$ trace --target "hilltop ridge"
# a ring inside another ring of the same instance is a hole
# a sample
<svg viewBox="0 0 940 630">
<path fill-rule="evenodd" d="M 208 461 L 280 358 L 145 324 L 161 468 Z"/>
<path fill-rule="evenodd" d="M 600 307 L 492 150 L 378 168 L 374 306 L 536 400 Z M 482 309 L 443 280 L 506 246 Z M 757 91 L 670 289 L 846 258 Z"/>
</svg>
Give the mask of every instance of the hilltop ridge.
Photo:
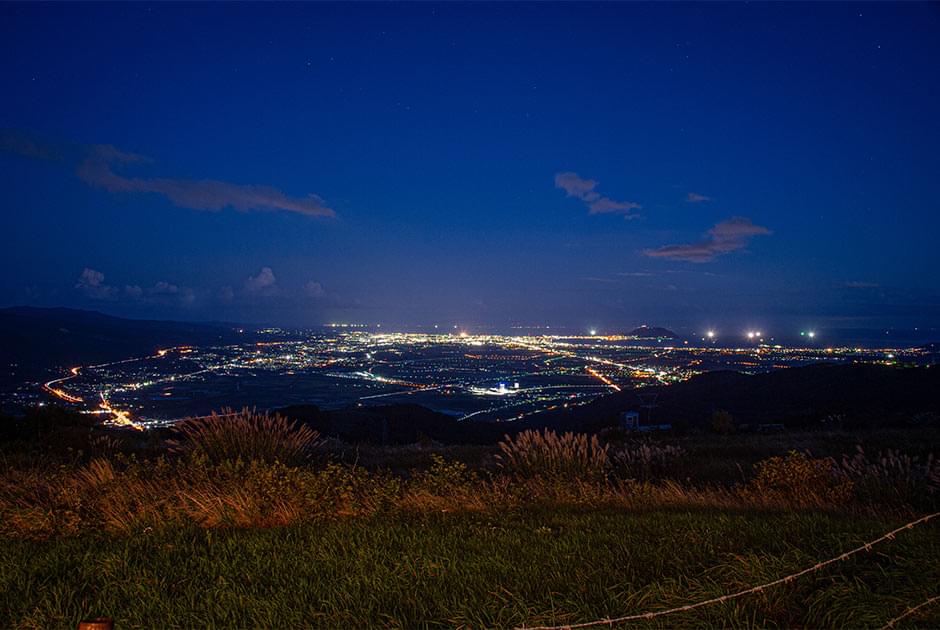
<svg viewBox="0 0 940 630">
<path fill-rule="evenodd" d="M 646 339 L 659 338 L 665 338 L 672 339 L 677 338 L 678 335 L 674 332 L 664 327 L 643 325 L 634 329 L 627 334 L 630 336 Z"/>
<path fill-rule="evenodd" d="M 4 363 L 16 363 L 27 371 L 40 371 L 56 364 L 62 365 L 106 361 L 150 353 L 162 347 L 187 344 L 207 344 L 225 342 L 239 338 L 234 325 L 219 323 L 202 323 L 156 320 L 140 320 L 117 317 L 94 311 L 65 308 L 45 308 L 19 306 L 0 309 L 0 360 Z"/>
</svg>

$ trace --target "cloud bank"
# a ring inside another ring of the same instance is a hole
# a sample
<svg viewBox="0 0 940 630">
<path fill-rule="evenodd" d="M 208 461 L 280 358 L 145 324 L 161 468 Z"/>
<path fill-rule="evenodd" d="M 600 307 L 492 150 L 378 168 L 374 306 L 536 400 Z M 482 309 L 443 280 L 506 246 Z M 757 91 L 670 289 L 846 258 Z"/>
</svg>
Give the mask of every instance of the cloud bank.
<svg viewBox="0 0 940 630">
<path fill-rule="evenodd" d="M 290 197 L 275 187 L 260 185 L 245 185 L 216 180 L 127 177 L 116 171 L 117 166 L 150 163 L 149 159 L 141 155 L 123 151 L 111 145 L 86 146 L 70 144 L 55 146 L 21 132 L 0 129 L 0 151 L 35 159 L 60 160 L 77 164 L 76 174 L 85 184 L 114 193 L 149 193 L 161 195 L 177 206 L 198 210 L 219 211 L 229 207 L 241 212 L 262 211 L 286 211 L 314 217 L 335 217 L 336 213 L 319 196 L 312 194 L 305 197 Z"/>
<path fill-rule="evenodd" d="M 117 164 L 130 164 L 148 162 L 147 158 L 136 154 L 124 152 L 110 145 L 91 146 L 89 154 L 78 166 L 77 175 L 87 184 L 115 193 L 154 193 L 164 196 L 177 206 L 199 210 L 218 211 L 230 206 L 240 212 L 257 211 L 287 211 L 315 217 L 335 217 L 335 212 L 326 206 L 322 199 L 312 194 L 305 198 L 289 197 L 279 190 L 269 186 L 241 185 L 223 181 L 155 178 L 131 178 L 120 175 L 112 168 Z"/>
<path fill-rule="evenodd" d="M 734 217 L 717 224 L 705 233 L 705 238 L 695 243 L 668 245 L 653 249 L 644 250 L 644 254 L 649 257 L 699 263 L 709 262 L 723 255 L 745 248 L 752 237 L 760 235 L 767 235 L 772 233 L 768 228 L 754 224 L 748 218 Z"/>
<path fill-rule="evenodd" d="M 348 301 L 326 290 L 321 282 L 311 279 L 301 286 L 291 287 L 282 287 L 271 267 L 264 266 L 254 275 L 249 275 L 239 289 L 227 284 L 217 289 L 208 288 L 196 289 L 161 280 L 148 287 L 137 284 L 128 284 L 122 287 L 107 283 L 105 273 L 91 268 L 84 268 L 73 287 L 87 299 L 114 303 L 190 307 L 198 301 L 204 306 L 213 303 L 225 306 L 233 305 L 242 306 L 265 304 L 298 305 L 342 305 Z"/>
<path fill-rule="evenodd" d="M 590 214 L 622 213 L 628 219 L 634 218 L 639 215 L 631 213 L 631 210 L 642 208 L 640 204 L 627 201 L 617 201 L 601 195 L 595 189 L 599 183 L 594 180 L 581 178 L 576 172 L 562 172 L 555 175 L 555 187 L 565 190 L 567 196 L 580 199 L 587 205 Z"/>
<path fill-rule="evenodd" d="M 689 203 L 697 203 L 708 202 L 713 201 L 711 197 L 693 192 L 689 192 L 686 197 L 686 201 Z"/>
<path fill-rule="evenodd" d="M 102 272 L 85 267 L 79 277 L 74 287 L 86 297 L 93 300 L 122 301 L 140 302 L 148 304 L 180 305 L 187 306 L 193 304 L 196 299 L 195 291 L 187 287 L 183 287 L 164 281 L 159 281 L 149 288 L 143 288 L 138 285 L 126 285 L 122 290 L 118 287 L 110 285 L 105 282 L 105 276 Z"/>
</svg>

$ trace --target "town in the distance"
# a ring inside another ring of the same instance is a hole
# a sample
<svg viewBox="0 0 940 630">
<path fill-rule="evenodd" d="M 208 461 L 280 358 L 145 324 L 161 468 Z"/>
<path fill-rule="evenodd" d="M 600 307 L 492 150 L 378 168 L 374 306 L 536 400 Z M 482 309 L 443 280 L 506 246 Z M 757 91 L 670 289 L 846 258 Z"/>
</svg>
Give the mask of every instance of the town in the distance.
<svg viewBox="0 0 940 630">
<path fill-rule="evenodd" d="M 815 330 L 799 331 L 788 344 L 760 329 L 722 333 L 709 329 L 685 338 L 666 328 L 645 326 L 622 332 L 521 327 L 498 334 L 457 325 L 431 326 L 421 332 L 390 332 L 377 325 L 332 324 L 309 330 L 231 328 L 216 340 L 172 345 L 100 361 L 93 352 L 88 361 L 49 366 L 22 379 L 8 378 L 1 392 L 3 409 L 13 411 L 36 405 L 57 404 L 101 417 L 101 423 L 142 429 L 166 425 L 226 407 L 275 408 L 292 405 L 312 405 L 326 410 L 350 407 L 407 404 L 418 405 L 461 421 L 511 422 L 552 411 L 581 406 L 610 393 L 681 382 L 701 373 L 725 370 L 753 374 L 820 363 L 842 364 L 929 365 L 938 359 L 933 345 L 880 344 L 869 346 L 829 343 Z M 637 394 L 636 408 L 643 407 L 642 394 Z"/>
</svg>

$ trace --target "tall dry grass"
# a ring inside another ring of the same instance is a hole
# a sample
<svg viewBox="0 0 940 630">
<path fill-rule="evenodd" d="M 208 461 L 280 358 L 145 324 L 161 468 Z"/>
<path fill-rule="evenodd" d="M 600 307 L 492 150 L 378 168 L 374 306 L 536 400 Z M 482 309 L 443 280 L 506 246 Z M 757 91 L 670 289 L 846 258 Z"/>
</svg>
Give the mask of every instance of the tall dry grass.
<svg viewBox="0 0 940 630">
<path fill-rule="evenodd" d="M 615 470 L 621 476 L 643 481 L 664 477 L 674 472 L 681 459 L 687 455 L 687 451 L 681 447 L 667 444 L 663 445 L 652 443 L 640 443 L 638 444 L 629 444 L 615 450 L 611 456 L 611 460 Z"/>
<path fill-rule="evenodd" d="M 403 513 L 431 513 L 463 511 L 499 513 L 532 506 L 610 508 L 642 511 L 663 508 L 756 510 L 817 509 L 896 514 L 934 507 L 918 502 L 935 494 L 938 468 L 934 457 L 916 458 L 893 452 L 871 459 L 860 450 L 839 464 L 833 458 L 815 459 L 801 452 L 763 460 L 754 467 L 749 479 L 739 485 L 696 485 L 694 481 L 658 480 L 644 471 L 674 464 L 684 456 L 679 449 L 640 444 L 626 447 L 611 455 L 599 441 L 583 435 L 525 432 L 501 443 L 497 471 L 475 470 L 458 461 L 433 456 L 430 468 L 399 475 L 336 463 L 320 466 L 287 464 L 280 459 L 316 443 L 315 438 L 287 440 L 295 450 L 269 447 L 255 449 L 256 443 L 216 439 L 215 429 L 226 435 L 230 426 L 189 432 L 198 438 L 179 448 L 184 455 L 143 460 L 119 454 L 59 465 L 40 460 L 31 465 L 13 462 L 0 466 L 0 537 L 49 538 L 100 530 L 129 536 L 163 527 L 271 527 L 329 519 Z M 260 423 L 253 428 L 238 431 L 259 431 L 265 426 Z"/>
<path fill-rule="evenodd" d="M 170 443 L 171 451 L 179 453 L 201 453 L 213 462 L 232 461 L 236 460 L 291 463 L 299 463 L 317 446 L 322 443 L 319 433 L 302 424 L 293 423 L 278 414 L 260 413 L 246 407 L 237 412 L 226 407 L 220 415 L 213 411 L 210 416 L 185 420 L 174 427 L 179 437 Z"/>
<path fill-rule="evenodd" d="M 243 461 L 214 463 L 200 455 L 181 459 L 140 462 L 97 459 L 76 468 L 64 468 L 51 472 L 39 470 L 9 470 L 0 477 L 0 536 L 40 539 L 75 535 L 92 530 L 135 536 L 151 529 L 185 526 L 208 528 L 231 527 L 271 527 L 336 518 L 373 516 L 386 513 L 497 512 L 538 505 L 649 509 L 657 507 L 747 507 L 733 490 L 718 488 L 693 489 L 674 482 L 652 483 L 536 477 L 522 479 L 502 474 L 482 476 L 466 469 L 462 464 L 440 460 L 429 470 L 406 478 L 347 465 L 329 464 L 322 469 Z"/>
<path fill-rule="evenodd" d="M 844 455 L 839 466 L 840 471 L 855 484 L 857 494 L 870 501 L 879 501 L 894 505 L 902 504 L 919 505 L 940 494 L 940 461 L 931 454 L 923 456 L 905 454 L 895 449 L 888 449 L 871 458 L 860 444 L 852 455 Z"/>
<path fill-rule="evenodd" d="M 541 477 L 550 479 L 597 480 L 604 478 L 610 465 L 607 445 L 602 445 L 597 436 L 589 436 L 569 432 L 559 435 L 552 430 L 544 429 L 543 431 L 525 430 L 513 437 L 506 436 L 498 445 L 500 452 L 496 457 L 498 466 L 506 473 L 519 478 Z"/>
</svg>

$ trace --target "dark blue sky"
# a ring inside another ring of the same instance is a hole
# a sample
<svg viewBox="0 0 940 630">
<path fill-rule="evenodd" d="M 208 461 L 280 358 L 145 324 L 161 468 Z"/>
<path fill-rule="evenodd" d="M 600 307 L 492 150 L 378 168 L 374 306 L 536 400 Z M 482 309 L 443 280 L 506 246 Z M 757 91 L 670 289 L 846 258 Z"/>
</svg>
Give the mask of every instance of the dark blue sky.
<svg viewBox="0 0 940 630">
<path fill-rule="evenodd" d="M 3 192 L 0 303 L 89 307 L 121 315 L 302 324 L 326 322 L 554 324 L 612 329 L 648 322 L 679 327 L 940 326 L 940 72 L 940 4 L 537 4 L 135 5 L 0 5 L 0 182 Z"/>
</svg>

